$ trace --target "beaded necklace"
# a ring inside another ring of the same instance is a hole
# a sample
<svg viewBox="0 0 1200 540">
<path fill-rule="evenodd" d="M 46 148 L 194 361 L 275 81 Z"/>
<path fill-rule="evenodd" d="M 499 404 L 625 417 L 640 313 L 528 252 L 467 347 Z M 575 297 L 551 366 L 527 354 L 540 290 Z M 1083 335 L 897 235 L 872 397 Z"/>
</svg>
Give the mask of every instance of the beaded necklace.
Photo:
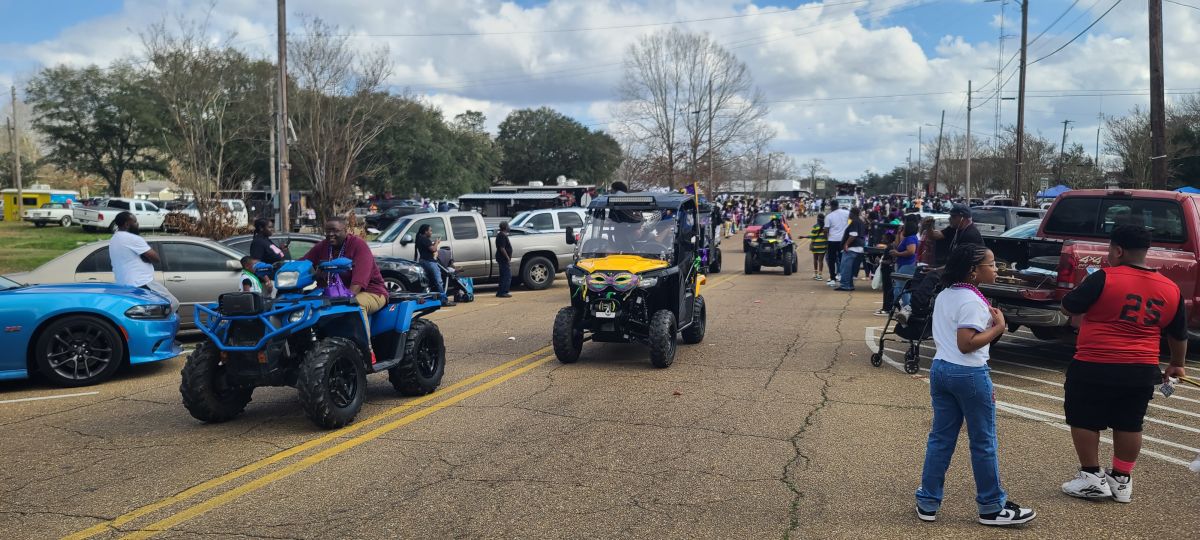
<svg viewBox="0 0 1200 540">
<path fill-rule="evenodd" d="M 990 303 L 979 289 L 975 286 L 969 283 L 963 282 L 959 282 L 952 285 L 951 287 L 956 288 L 962 288 L 967 289 L 973 292 L 978 296 L 980 300 L 984 302 L 986 306 L 991 307 Z"/>
</svg>

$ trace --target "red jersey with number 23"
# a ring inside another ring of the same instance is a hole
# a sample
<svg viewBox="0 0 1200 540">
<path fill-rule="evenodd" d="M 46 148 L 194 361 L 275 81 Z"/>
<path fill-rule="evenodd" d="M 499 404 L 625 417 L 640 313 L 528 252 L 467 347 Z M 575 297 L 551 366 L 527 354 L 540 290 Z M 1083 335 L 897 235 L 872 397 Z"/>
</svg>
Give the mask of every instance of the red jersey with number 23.
<svg viewBox="0 0 1200 540">
<path fill-rule="evenodd" d="M 1083 316 L 1077 343 L 1076 360 L 1110 364 L 1159 364 L 1160 334 L 1176 318 L 1181 298 L 1179 286 L 1158 272 L 1125 266 L 1103 268 L 1104 278 L 1103 291 Z"/>
</svg>

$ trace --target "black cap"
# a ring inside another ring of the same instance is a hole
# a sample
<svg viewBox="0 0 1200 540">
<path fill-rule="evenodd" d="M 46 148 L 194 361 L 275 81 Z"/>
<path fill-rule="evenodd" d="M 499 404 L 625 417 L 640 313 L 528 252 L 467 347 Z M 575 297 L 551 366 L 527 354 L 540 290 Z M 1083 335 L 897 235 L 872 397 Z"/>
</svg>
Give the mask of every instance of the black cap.
<svg viewBox="0 0 1200 540">
<path fill-rule="evenodd" d="M 958 215 L 956 216 L 971 217 L 971 212 L 968 206 L 960 203 L 955 203 L 952 207 L 949 213 L 949 215 L 953 216 Z"/>
</svg>

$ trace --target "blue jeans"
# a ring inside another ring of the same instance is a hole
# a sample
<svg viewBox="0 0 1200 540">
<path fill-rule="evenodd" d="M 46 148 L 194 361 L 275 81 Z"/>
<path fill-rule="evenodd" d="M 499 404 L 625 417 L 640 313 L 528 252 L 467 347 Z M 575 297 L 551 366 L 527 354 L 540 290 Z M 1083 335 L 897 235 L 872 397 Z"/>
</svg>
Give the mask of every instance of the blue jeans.
<svg viewBox="0 0 1200 540">
<path fill-rule="evenodd" d="M 940 509 L 946 472 L 951 460 L 962 424 L 966 420 L 972 469 L 976 485 L 978 514 L 988 514 L 1000 511 L 1006 502 L 1006 493 L 1000 483 L 997 450 L 994 392 L 988 367 L 968 367 L 935 359 L 930 372 L 931 400 L 934 414 L 926 452 L 920 487 L 915 494 L 918 507 L 927 512 L 935 512 Z"/>
<path fill-rule="evenodd" d="M 898 282 L 894 284 L 894 298 L 897 305 L 901 306 L 909 304 L 911 294 L 902 292 L 904 287 L 903 283 Z M 916 269 L 916 264 L 900 266 L 892 272 L 909 275 L 913 275 Z"/>
<path fill-rule="evenodd" d="M 502 295 L 509 294 L 511 283 L 511 270 L 509 262 L 498 262 L 499 284 L 498 295 Z"/>
<path fill-rule="evenodd" d="M 443 285 L 443 278 L 440 265 L 435 261 L 421 260 L 420 263 L 425 270 L 427 274 L 434 284 L 433 289 L 440 294 L 443 300 L 446 300 L 446 292 Z"/>
<path fill-rule="evenodd" d="M 840 279 L 840 288 L 847 289 L 854 289 L 854 285 L 853 281 L 859 271 L 864 255 L 861 253 L 845 250 L 842 254 L 841 260 L 839 265 Z"/>
</svg>

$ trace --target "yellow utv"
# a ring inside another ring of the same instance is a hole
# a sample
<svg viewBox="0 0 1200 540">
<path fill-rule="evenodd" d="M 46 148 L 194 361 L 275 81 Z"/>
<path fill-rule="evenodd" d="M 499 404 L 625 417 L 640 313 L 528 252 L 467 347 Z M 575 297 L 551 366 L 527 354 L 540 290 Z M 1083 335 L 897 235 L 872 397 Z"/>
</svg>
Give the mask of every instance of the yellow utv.
<svg viewBox="0 0 1200 540">
<path fill-rule="evenodd" d="M 565 364 L 578 361 L 584 341 L 644 343 L 649 346 L 651 364 L 660 369 L 673 364 L 679 335 L 687 345 L 703 341 L 706 324 L 706 306 L 699 289 L 705 283 L 703 255 L 713 244 L 711 228 L 701 226 L 699 200 L 693 195 L 678 193 L 622 193 L 595 198 L 587 208 L 587 219 L 580 233 L 567 229 L 567 242 L 577 245 L 575 263 L 567 268 L 571 305 L 560 310 L 555 318 L 552 343 L 557 359 Z"/>
</svg>

